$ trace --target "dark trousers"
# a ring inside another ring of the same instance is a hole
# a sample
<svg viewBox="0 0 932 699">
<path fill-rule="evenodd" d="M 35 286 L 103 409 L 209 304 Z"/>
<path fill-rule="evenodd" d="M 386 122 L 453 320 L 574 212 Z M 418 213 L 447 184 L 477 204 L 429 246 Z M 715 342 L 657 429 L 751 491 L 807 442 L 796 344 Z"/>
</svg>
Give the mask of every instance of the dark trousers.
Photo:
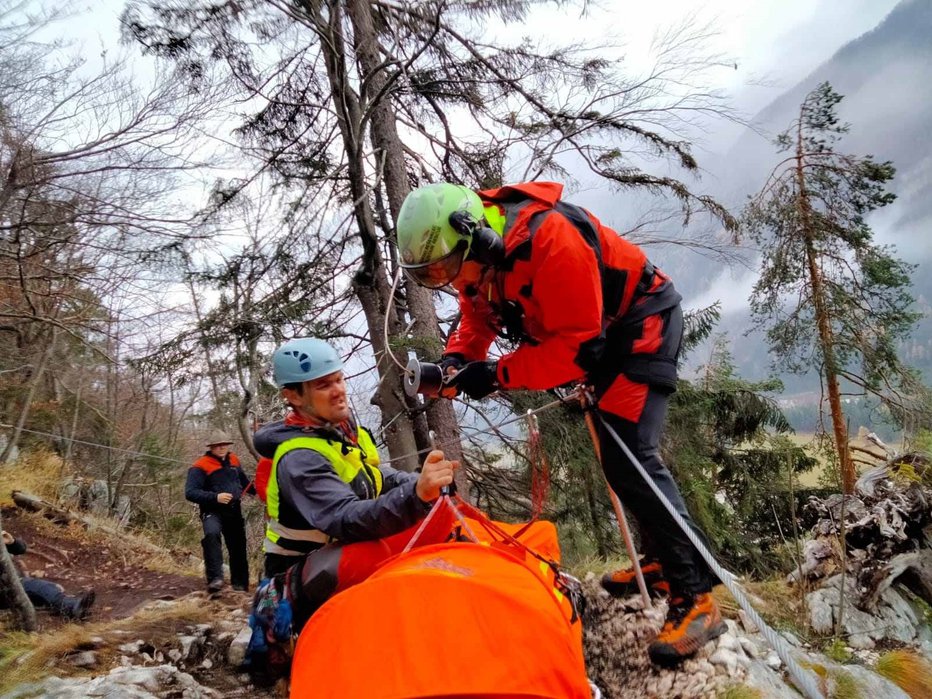
<svg viewBox="0 0 932 699">
<path fill-rule="evenodd" d="M 603 470 L 610 485 L 625 507 L 637 520 L 645 555 L 660 562 L 674 594 L 696 594 L 709 591 L 717 581 L 694 546 L 602 423 L 609 424 L 642 465 L 652 480 L 707 548 L 707 539 L 690 517 L 676 482 L 661 459 L 659 445 L 670 396 L 675 385 L 675 362 L 679 352 L 683 329 L 681 312 L 678 306 L 628 326 L 615 346 L 617 354 L 608 356 L 600 370 L 595 392 L 598 399 L 598 428 Z"/>
<path fill-rule="evenodd" d="M 27 577 L 23 577 L 21 581 L 25 592 L 34 606 L 48 608 L 53 612 L 62 615 L 66 615 L 75 603 L 75 599 L 67 596 L 61 586 L 48 580 Z"/>
<path fill-rule="evenodd" d="M 271 553 L 265 553 L 265 577 L 270 578 L 286 572 L 291 567 L 304 561 L 306 555 L 293 556 Z"/>
<path fill-rule="evenodd" d="M 672 592 L 691 595 L 709 591 L 717 581 L 710 572 L 704 560 L 617 443 L 600 422 L 599 427 L 599 438 L 604 471 L 608 481 L 626 509 L 637 521 L 645 557 L 660 561 Z M 638 422 L 632 422 L 603 411 L 599 411 L 600 418 L 611 426 L 636 457 L 659 489 L 709 549 L 709 545 L 704 535 L 690 517 L 678 487 L 671 474 L 660 458 L 658 442 L 668 401 L 668 396 L 650 389 L 644 413 Z"/>
<path fill-rule="evenodd" d="M 265 553 L 265 569 L 266 577 L 274 579 L 291 603 L 293 611 L 293 629 L 297 634 L 314 612 L 322 606 L 337 590 L 339 566 L 344 549 L 342 544 L 328 544 L 301 556 L 289 556 L 271 553 Z M 285 590 L 285 582 L 290 578 L 285 574 L 291 570 L 289 587 Z"/>
<path fill-rule="evenodd" d="M 229 557 L 232 585 L 248 588 L 249 580 L 248 560 L 246 546 L 245 525 L 239 508 L 229 507 L 228 511 L 203 513 L 201 517 L 204 534 L 202 545 L 204 556 L 206 577 L 209 582 L 218 579 L 223 580 L 221 534 L 226 544 Z"/>
</svg>

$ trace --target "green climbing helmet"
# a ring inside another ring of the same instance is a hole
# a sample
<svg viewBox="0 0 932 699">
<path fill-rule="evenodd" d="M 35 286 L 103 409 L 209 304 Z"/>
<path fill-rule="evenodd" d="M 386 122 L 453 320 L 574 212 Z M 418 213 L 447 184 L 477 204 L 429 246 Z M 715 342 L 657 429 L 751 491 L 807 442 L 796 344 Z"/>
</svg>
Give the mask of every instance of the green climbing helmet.
<svg viewBox="0 0 932 699">
<path fill-rule="evenodd" d="M 484 213 L 483 203 L 477 194 L 465 186 L 448 183 L 437 183 L 419 187 L 408 194 L 400 210 L 397 225 L 397 238 L 402 268 L 418 283 L 429 288 L 440 288 L 451 282 L 457 276 L 470 247 L 472 237 L 462 235 L 452 228 L 449 222 L 450 213 L 463 210 L 478 220 L 482 220 Z"/>
</svg>

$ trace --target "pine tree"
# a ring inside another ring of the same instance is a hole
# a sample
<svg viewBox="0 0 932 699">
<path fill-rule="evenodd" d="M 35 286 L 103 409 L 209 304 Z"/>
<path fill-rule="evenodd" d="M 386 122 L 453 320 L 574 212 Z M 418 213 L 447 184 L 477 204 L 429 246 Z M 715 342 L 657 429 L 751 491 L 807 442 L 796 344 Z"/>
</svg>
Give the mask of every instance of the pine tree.
<svg viewBox="0 0 932 699">
<path fill-rule="evenodd" d="M 845 492 L 852 492 L 856 475 L 848 452 L 842 388 L 849 385 L 901 406 L 913 377 L 897 357 L 896 344 L 908 335 L 917 318 L 909 291 L 911 266 L 896 258 L 893 248 L 877 244 L 866 218 L 869 213 L 894 201 L 895 195 L 885 189 L 895 173 L 892 163 L 842 153 L 838 145 L 850 126 L 839 121 L 836 108 L 843 98 L 824 82 L 806 97 L 794 122 L 776 141 L 780 151 L 789 154 L 774 170 L 764 188 L 748 203 L 743 222 L 749 238 L 761 247 L 760 275 L 751 296 L 751 308 L 758 327 L 766 327 L 770 348 L 778 366 L 798 374 L 817 367 L 829 404 L 835 445 Z"/>
</svg>

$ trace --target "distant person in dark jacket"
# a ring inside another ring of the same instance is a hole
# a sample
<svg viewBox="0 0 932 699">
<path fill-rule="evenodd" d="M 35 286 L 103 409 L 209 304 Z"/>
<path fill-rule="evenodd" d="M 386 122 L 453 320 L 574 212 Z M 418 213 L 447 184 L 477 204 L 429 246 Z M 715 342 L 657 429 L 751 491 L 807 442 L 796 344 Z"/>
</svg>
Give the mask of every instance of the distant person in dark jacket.
<svg viewBox="0 0 932 699">
<path fill-rule="evenodd" d="M 62 586 L 47 580 L 21 575 L 21 581 L 25 592 L 34 606 L 40 608 L 47 608 L 52 612 L 68 619 L 82 620 L 87 617 L 95 600 L 95 592 L 91 590 L 84 591 L 79 596 L 70 596 L 66 594 Z M 6 531 L 2 531 L 2 541 L 8 553 L 13 556 L 22 555 L 28 550 L 24 541 L 15 537 Z"/>
<path fill-rule="evenodd" d="M 218 592 L 224 586 L 221 534 L 226 543 L 230 563 L 231 585 L 234 590 L 247 591 L 249 583 L 249 576 L 245 529 L 240 503 L 243 495 L 251 491 L 249 479 L 243 471 L 236 455 L 231 452 L 232 440 L 220 433 L 209 438 L 206 453 L 197 460 L 188 471 L 185 492 L 186 499 L 198 505 L 204 533 L 202 544 L 209 592 Z"/>
</svg>

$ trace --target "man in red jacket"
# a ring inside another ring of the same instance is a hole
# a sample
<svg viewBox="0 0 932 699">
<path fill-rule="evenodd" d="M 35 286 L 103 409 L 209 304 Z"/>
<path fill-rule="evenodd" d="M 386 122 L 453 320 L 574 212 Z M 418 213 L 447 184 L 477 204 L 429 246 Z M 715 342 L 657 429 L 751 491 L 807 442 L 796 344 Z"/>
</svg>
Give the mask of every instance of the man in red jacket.
<svg viewBox="0 0 932 699">
<path fill-rule="evenodd" d="M 602 424 L 610 425 L 635 455 L 663 493 L 698 534 L 672 476 L 659 457 L 659 440 L 670 394 L 676 389 L 676 366 L 683 330 L 681 299 L 668 277 L 650 263 L 644 252 L 583 209 L 562 200 L 562 184 L 533 182 L 476 192 L 462 186 L 444 183 L 424 186 L 409 193 L 399 214 L 397 230 L 402 266 L 418 283 L 434 289 L 451 283 L 459 293 L 461 322 L 450 337 L 441 362 L 446 373 L 457 372 L 450 386 L 476 400 L 500 389 L 548 389 L 580 380 L 594 388 L 600 419 L 599 436 L 603 467 L 609 483 L 638 522 L 646 555 L 641 567 L 654 589 L 670 589 L 670 606 L 665 626 L 648 651 L 655 662 L 672 665 L 691 655 L 726 629 L 710 592 L 715 581 L 702 558 Z M 602 585 L 617 596 L 637 591 L 633 570 L 623 570 L 606 576 Z M 495 361 L 488 358 L 488 348 L 497 335 L 516 348 Z"/>
</svg>

